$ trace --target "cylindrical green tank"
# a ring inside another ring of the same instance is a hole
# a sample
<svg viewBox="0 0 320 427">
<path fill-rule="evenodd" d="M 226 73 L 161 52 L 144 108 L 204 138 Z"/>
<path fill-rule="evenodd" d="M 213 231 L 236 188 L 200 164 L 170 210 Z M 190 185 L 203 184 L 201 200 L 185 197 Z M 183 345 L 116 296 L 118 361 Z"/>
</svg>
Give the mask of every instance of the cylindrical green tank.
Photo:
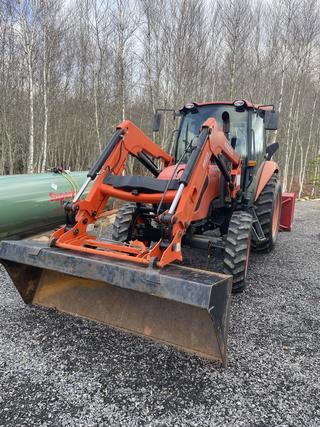
<svg viewBox="0 0 320 427">
<path fill-rule="evenodd" d="M 63 223 L 64 218 L 63 199 L 69 199 L 70 201 L 86 179 L 87 172 L 74 172 L 70 173 L 49 173 L 25 175 L 13 175 L 0 177 L 0 240 L 12 236 L 21 236 L 28 233 L 40 231 Z"/>
</svg>

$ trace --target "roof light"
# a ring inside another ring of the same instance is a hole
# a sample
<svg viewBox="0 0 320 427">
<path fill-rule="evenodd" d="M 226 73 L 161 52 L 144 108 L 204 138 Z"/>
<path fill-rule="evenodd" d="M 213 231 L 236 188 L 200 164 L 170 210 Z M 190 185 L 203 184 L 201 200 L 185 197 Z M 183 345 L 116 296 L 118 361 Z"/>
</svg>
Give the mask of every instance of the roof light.
<svg viewBox="0 0 320 427">
<path fill-rule="evenodd" d="M 241 107 L 246 103 L 242 100 L 237 100 L 235 101 L 234 102 L 234 106 L 237 107 Z"/>
<path fill-rule="evenodd" d="M 192 103 L 187 103 L 189 104 L 185 104 L 185 108 L 187 109 L 191 109 L 194 108 L 194 104 Z"/>
</svg>

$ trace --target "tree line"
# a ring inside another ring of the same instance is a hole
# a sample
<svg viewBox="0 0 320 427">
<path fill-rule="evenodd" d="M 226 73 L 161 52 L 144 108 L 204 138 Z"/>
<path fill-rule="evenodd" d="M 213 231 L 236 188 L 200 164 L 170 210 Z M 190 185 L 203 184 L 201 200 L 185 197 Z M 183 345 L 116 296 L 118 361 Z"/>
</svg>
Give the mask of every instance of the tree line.
<svg viewBox="0 0 320 427">
<path fill-rule="evenodd" d="M 80 170 L 88 169 L 112 133 L 116 124 L 124 118 L 132 120 L 152 137 L 151 123 L 155 108 L 160 107 L 179 109 L 187 102 L 232 99 L 246 99 L 261 103 L 273 103 L 280 112 L 280 128 L 273 137 L 281 144 L 276 158 L 280 164 L 284 191 L 296 190 L 300 196 L 307 193 L 316 196 L 320 189 L 320 90 L 319 1 L 301 0 L 21 0 L 0 0 L 0 174 L 43 172 L 56 166 Z M 168 150 L 172 143 L 171 131 L 176 125 L 167 113 L 160 143 Z"/>
</svg>

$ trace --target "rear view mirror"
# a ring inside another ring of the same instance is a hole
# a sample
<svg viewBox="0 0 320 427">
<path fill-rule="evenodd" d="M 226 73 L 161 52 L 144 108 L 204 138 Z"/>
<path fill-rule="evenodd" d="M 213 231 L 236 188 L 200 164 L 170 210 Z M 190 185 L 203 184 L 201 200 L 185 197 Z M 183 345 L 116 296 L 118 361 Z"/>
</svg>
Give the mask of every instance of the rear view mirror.
<svg viewBox="0 0 320 427">
<path fill-rule="evenodd" d="M 233 136 L 231 139 L 230 143 L 233 149 L 234 149 L 236 148 L 237 138 Z"/>
<path fill-rule="evenodd" d="M 223 126 L 223 132 L 226 134 L 224 135 L 228 135 L 230 131 L 230 117 L 228 112 L 226 111 L 225 110 L 222 114 Z"/>
<path fill-rule="evenodd" d="M 265 155 L 266 160 L 270 160 L 274 154 L 279 148 L 279 143 L 277 142 L 275 142 L 266 147 L 266 157 Z"/>
<path fill-rule="evenodd" d="M 264 120 L 264 128 L 267 130 L 277 130 L 278 126 L 279 116 L 279 112 L 275 110 L 267 110 L 265 111 Z"/>
<path fill-rule="evenodd" d="M 154 116 L 153 123 L 153 132 L 159 132 L 161 123 L 161 113 L 158 111 L 157 110 Z"/>
</svg>

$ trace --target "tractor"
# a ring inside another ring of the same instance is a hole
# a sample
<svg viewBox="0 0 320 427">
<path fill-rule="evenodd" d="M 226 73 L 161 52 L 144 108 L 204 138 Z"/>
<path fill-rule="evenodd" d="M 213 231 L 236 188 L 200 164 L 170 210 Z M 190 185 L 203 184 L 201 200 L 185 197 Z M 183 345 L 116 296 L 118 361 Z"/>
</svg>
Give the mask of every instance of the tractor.
<svg viewBox="0 0 320 427">
<path fill-rule="evenodd" d="M 109 325 L 174 345 L 181 349 L 227 364 L 227 336 L 231 290 L 236 293 L 244 290 L 248 271 L 250 250 L 258 252 L 273 250 L 277 241 L 281 211 L 281 185 L 278 178 L 279 166 L 271 159 L 279 146 L 277 141 L 267 145 L 267 131 L 277 130 L 278 113 L 272 105 L 257 105 L 244 100 L 225 102 L 190 103 L 174 114 L 180 118 L 173 151 L 170 155 L 130 121 L 126 119 L 116 127 L 114 134 L 87 175 L 86 180 L 73 200 L 65 203 L 65 224 L 51 234 L 49 245 L 34 241 L 3 241 L 0 247 L 0 258 L 25 302 L 41 305 L 103 322 Z M 223 252 L 223 272 L 203 271 L 196 265 L 189 267 L 181 265 L 186 247 L 191 247 L 193 252 L 199 249 L 216 248 Z M 97 236 L 95 230 L 98 219 L 105 214 L 105 209 L 110 198 L 119 200 L 121 205 L 117 212 L 110 237 Z M 128 175 L 125 170 L 130 155 L 145 168 L 145 173 L 138 175 Z M 154 132 L 159 131 L 162 111 L 157 110 L 154 119 Z M 83 196 L 90 183 L 92 185 L 85 198 Z"/>
</svg>

